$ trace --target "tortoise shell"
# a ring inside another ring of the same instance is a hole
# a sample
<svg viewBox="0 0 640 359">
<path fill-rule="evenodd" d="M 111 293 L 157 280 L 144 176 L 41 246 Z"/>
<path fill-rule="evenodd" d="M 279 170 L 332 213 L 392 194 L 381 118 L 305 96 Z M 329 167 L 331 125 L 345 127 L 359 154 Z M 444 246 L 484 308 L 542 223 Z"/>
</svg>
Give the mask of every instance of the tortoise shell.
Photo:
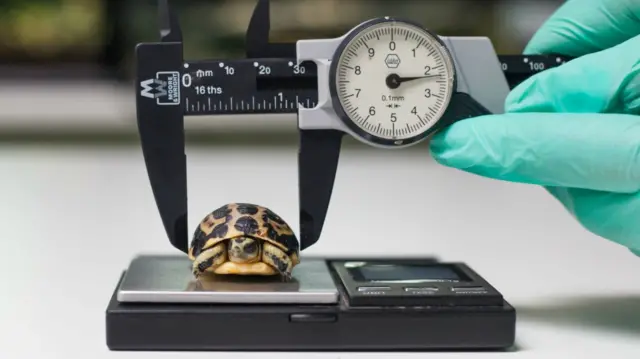
<svg viewBox="0 0 640 359">
<path fill-rule="evenodd" d="M 200 223 L 193 236 L 188 255 L 192 261 L 203 251 L 223 241 L 243 236 L 247 236 L 266 241 L 283 250 L 293 261 L 295 265 L 299 263 L 299 242 L 290 226 L 279 216 L 271 210 L 265 207 L 248 203 L 230 203 L 218 208 L 206 216 Z"/>
</svg>

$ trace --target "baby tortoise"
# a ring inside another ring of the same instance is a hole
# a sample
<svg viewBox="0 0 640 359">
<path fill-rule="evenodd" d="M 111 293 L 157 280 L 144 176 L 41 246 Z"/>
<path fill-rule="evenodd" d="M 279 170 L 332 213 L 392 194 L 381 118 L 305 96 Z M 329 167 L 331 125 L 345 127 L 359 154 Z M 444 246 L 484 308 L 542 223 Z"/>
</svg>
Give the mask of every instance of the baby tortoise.
<svg viewBox="0 0 640 359">
<path fill-rule="evenodd" d="M 212 272 L 216 274 L 257 275 L 282 275 L 284 279 L 290 280 L 293 267 L 299 264 L 299 242 L 289 225 L 270 209 L 257 205 L 245 203 L 231 203 L 218 208 L 206 216 L 200 223 L 194 234 L 188 253 L 189 257 L 193 262 L 193 274 L 197 277 L 206 272 Z"/>
</svg>

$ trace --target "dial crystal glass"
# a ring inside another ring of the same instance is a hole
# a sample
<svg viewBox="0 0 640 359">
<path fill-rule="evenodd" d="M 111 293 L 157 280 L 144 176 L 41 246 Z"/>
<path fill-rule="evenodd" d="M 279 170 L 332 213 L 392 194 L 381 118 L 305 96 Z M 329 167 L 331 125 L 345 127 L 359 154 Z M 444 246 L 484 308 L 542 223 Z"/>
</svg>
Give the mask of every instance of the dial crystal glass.
<svg viewBox="0 0 640 359">
<path fill-rule="evenodd" d="M 350 127 L 361 135 L 374 138 L 397 145 L 420 140 L 438 121 L 446 110 L 454 90 L 454 67 L 449 53 L 439 39 L 424 29 L 406 22 L 395 20 L 385 20 L 366 27 L 353 34 L 344 46 L 335 64 L 335 94 L 345 114 L 352 123 Z"/>
</svg>

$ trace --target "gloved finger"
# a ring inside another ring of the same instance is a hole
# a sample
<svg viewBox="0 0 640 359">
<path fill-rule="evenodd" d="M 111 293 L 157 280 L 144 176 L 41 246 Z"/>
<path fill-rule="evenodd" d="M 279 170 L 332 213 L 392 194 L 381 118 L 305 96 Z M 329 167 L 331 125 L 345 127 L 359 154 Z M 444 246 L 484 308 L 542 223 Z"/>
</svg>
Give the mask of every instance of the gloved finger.
<svg viewBox="0 0 640 359">
<path fill-rule="evenodd" d="M 570 211 L 580 224 L 592 233 L 620 244 L 630 249 L 636 253 L 640 253 L 640 215 L 640 192 L 629 194 L 613 193 L 571 188 L 550 187 L 546 189 Z"/>
<path fill-rule="evenodd" d="M 561 5 L 557 10 L 541 27 L 533 37 L 524 50 L 525 54 L 548 54 L 552 53 L 569 56 L 580 56 L 609 48 L 640 34 L 640 3 L 636 0 L 570 0 Z"/>
<path fill-rule="evenodd" d="M 640 114 L 640 35 L 621 44 L 606 50 L 575 59 L 558 67 L 536 74 L 522 83 L 509 93 L 505 102 L 505 110 L 509 112 L 576 112 L 623 113 Z"/>
<path fill-rule="evenodd" d="M 457 122 L 433 136 L 430 145 L 432 155 L 436 161 L 444 165 L 494 179 L 548 186 L 558 186 L 627 193 L 640 191 L 640 117 L 628 115 L 546 113 L 506 113 L 508 114 L 481 116 Z"/>
</svg>

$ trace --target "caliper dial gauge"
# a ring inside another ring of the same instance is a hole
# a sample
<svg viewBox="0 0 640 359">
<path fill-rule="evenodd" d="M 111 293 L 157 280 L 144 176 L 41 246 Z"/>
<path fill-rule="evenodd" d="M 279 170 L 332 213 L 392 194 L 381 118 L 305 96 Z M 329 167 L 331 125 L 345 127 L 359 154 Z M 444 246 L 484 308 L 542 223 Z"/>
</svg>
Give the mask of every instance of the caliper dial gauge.
<svg viewBox="0 0 640 359">
<path fill-rule="evenodd" d="M 418 143 L 428 137 L 438 127 L 435 126 L 445 113 L 456 87 L 454 63 L 449 52 L 441 40 L 427 30 L 410 22 L 387 18 L 379 18 L 364 23 L 349 32 L 336 51 L 331 63 L 329 80 L 333 106 L 339 117 L 354 134 L 372 145 L 382 147 L 403 147 Z"/>
</svg>

